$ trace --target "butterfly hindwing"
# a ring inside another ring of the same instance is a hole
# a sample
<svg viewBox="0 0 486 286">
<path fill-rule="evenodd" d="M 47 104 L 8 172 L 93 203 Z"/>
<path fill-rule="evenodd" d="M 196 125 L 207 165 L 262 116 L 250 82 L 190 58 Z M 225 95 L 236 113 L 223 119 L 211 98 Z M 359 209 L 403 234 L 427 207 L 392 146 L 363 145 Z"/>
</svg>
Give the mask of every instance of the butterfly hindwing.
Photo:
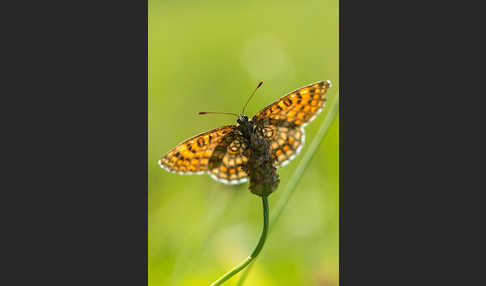
<svg viewBox="0 0 486 286">
<path fill-rule="evenodd" d="M 179 144 L 171 150 L 159 160 L 159 165 L 163 168 L 170 172 L 174 172 L 182 174 L 192 174 L 194 173 L 201 174 L 205 171 L 208 171 L 208 164 L 213 152 L 223 138 L 228 134 L 236 130 L 236 125 L 223 126 L 223 127 L 211 130 L 191 138 Z"/>
<path fill-rule="evenodd" d="M 257 125 L 260 129 L 264 137 L 269 141 L 275 166 L 280 167 L 284 166 L 300 152 L 305 141 L 305 135 L 304 128 L 288 122 L 287 121 L 271 120 L 265 120 L 263 125 Z"/>
<path fill-rule="evenodd" d="M 211 158 L 210 158 L 208 167 L 210 176 L 216 180 L 228 184 L 238 184 L 246 182 L 248 177 L 247 173 L 243 171 L 243 167 L 248 161 L 248 157 L 247 153 L 249 146 L 247 139 L 243 136 L 239 130 L 236 130 L 228 134 L 223 138 L 215 149 Z"/>
</svg>

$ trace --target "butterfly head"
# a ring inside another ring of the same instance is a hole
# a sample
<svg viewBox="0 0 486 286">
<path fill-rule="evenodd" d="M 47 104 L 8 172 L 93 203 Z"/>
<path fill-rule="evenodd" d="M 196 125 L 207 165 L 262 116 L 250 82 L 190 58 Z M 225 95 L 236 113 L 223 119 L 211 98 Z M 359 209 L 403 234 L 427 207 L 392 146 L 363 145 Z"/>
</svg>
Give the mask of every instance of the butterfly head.
<svg viewBox="0 0 486 286">
<path fill-rule="evenodd" d="M 237 123 L 241 125 L 245 125 L 247 122 L 248 124 L 249 118 L 245 115 L 239 115 L 237 121 Z"/>
<path fill-rule="evenodd" d="M 243 134 L 245 137 L 249 137 L 251 133 L 253 133 L 254 128 L 253 123 L 253 122 L 249 120 L 249 118 L 245 115 L 239 115 L 237 122 L 239 125 L 239 129 Z"/>
</svg>

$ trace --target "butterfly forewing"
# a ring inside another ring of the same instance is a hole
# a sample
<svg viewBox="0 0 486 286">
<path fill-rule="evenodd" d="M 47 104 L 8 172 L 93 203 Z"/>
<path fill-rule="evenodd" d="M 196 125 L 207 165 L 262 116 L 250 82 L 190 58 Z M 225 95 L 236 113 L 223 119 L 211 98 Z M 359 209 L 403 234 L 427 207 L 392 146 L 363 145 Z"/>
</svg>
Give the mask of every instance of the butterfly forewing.
<svg viewBox="0 0 486 286">
<path fill-rule="evenodd" d="M 283 121 L 297 125 L 303 125 L 313 119 L 322 109 L 327 99 L 326 96 L 326 92 L 331 85 L 330 81 L 321 81 L 306 86 L 289 93 L 265 108 L 253 116 L 252 120 L 255 122 L 272 119 Z"/>
<path fill-rule="evenodd" d="M 213 152 L 223 138 L 228 134 L 236 130 L 236 125 L 230 125 L 215 129 L 214 129 L 191 138 L 181 143 L 175 147 L 159 160 L 159 165 L 168 171 L 182 174 L 203 173 L 204 171 L 208 171 L 208 165 Z"/>
</svg>

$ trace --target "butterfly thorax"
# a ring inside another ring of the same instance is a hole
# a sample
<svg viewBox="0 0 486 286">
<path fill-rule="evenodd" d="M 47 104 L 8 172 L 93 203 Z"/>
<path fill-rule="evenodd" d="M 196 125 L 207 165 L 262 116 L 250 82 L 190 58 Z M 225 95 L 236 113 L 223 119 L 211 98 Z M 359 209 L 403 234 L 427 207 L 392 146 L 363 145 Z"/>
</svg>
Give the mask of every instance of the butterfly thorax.
<svg viewBox="0 0 486 286">
<path fill-rule="evenodd" d="M 240 116 L 237 121 L 239 123 L 238 128 L 249 143 L 249 147 L 245 151 L 245 155 L 248 159 L 247 164 L 243 166 L 243 170 L 248 174 L 250 183 L 249 188 L 251 192 L 259 196 L 268 195 L 276 190 L 280 181 L 272 156 L 272 152 L 270 147 L 270 143 L 263 135 L 262 129 L 260 126 L 256 125 L 245 116 Z"/>
</svg>

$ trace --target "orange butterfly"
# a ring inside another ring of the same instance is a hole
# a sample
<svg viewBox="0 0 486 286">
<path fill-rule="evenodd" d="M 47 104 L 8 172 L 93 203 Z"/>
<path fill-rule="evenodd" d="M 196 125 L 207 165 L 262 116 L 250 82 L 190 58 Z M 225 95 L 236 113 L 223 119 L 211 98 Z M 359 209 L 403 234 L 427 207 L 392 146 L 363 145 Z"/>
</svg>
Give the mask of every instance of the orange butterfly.
<svg viewBox="0 0 486 286">
<path fill-rule="evenodd" d="M 252 180 L 276 187 L 275 182 L 278 186 L 278 175 L 270 169 L 284 166 L 298 154 L 302 147 L 305 139 L 304 126 L 315 118 L 322 109 L 327 99 L 326 94 L 332 83 L 328 80 L 314 83 L 300 88 L 289 93 L 260 111 L 250 119 L 245 115 L 243 115 L 245 107 L 241 115 L 232 114 L 238 117 L 236 125 L 227 125 L 195 136 L 177 145 L 159 160 L 159 165 L 167 171 L 182 174 L 201 174 L 206 172 L 216 180 L 228 184 L 237 184 L 247 182 L 250 176 L 250 188 L 254 193 L 262 193 L 251 189 Z M 271 166 L 264 167 L 265 161 L 271 162 Z M 247 102 L 262 83 L 261 81 L 250 97 Z M 262 173 L 258 169 L 269 169 Z M 205 114 L 214 112 L 199 112 Z M 271 180 L 267 178 L 277 176 Z"/>
</svg>

